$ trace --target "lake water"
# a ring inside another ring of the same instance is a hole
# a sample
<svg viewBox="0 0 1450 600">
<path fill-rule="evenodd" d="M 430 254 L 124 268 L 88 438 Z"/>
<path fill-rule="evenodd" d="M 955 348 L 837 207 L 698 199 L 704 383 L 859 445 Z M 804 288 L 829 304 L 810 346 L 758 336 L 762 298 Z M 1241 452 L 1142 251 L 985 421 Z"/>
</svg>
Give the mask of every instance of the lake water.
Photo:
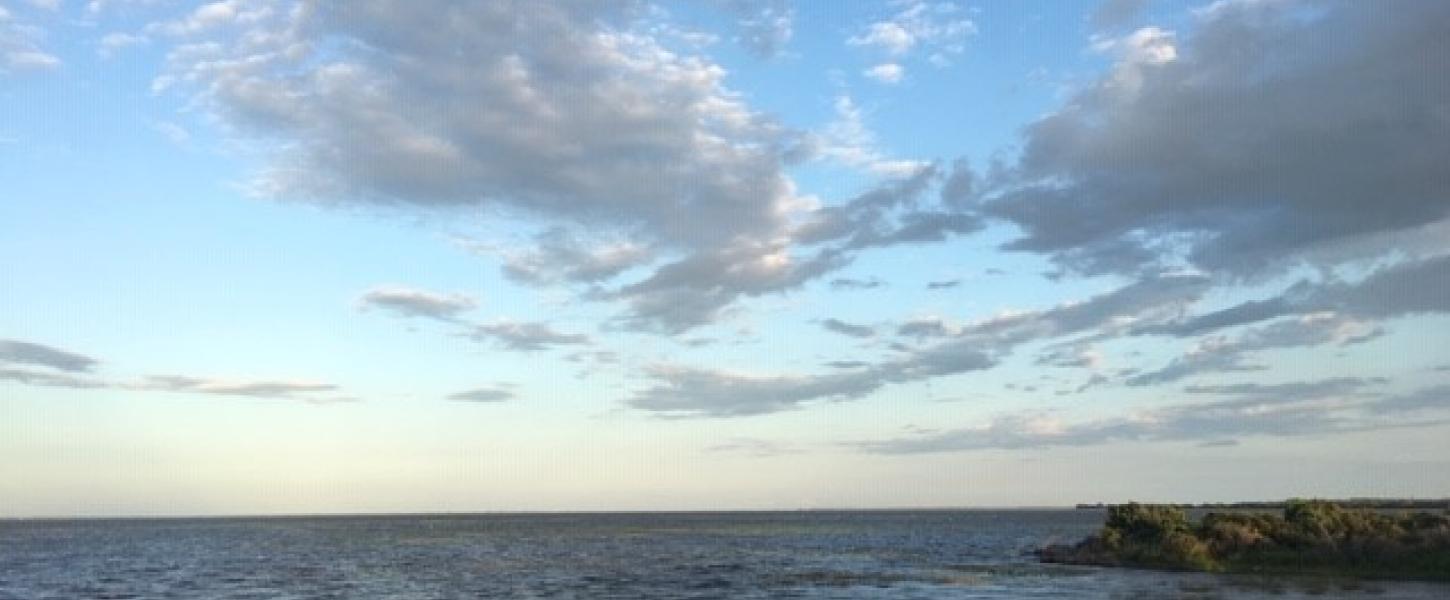
<svg viewBox="0 0 1450 600">
<path fill-rule="evenodd" d="M 304 599 L 621 598 L 921 598 L 944 599 L 1027 598 L 1450 598 L 1450 585 L 1238 577 L 1039 565 L 1029 551 L 1046 543 L 1073 541 L 1096 529 L 1102 518 L 1098 511 L 968 511 L 489 515 L 232 519 L 0 521 L 0 600 L 162 598 L 193 599 Z"/>
</svg>

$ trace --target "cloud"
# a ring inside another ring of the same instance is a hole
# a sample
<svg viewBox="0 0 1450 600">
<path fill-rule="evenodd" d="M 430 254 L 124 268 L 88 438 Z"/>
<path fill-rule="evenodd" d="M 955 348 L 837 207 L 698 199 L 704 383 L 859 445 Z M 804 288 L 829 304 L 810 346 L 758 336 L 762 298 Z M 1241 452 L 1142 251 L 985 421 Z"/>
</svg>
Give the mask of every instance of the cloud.
<svg viewBox="0 0 1450 600">
<path fill-rule="evenodd" d="M 930 290 L 937 290 L 954 288 L 960 285 L 962 281 L 958 279 L 953 280 L 935 281 L 928 282 L 926 287 Z"/>
<path fill-rule="evenodd" d="M 864 113 L 850 96 L 842 94 L 837 97 L 834 104 L 835 119 L 827 125 L 817 141 L 819 154 L 846 166 L 863 170 L 873 175 L 893 177 L 910 177 L 928 166 L 924 161 L 889 157 L 880 149 L 876 134 L 866 125 Z"/>
<path fill-rule="evenodd" d="M 1036 365 L 1069 368 L 1096 368 L 1100 366 L 1103 359 L 1101 354 L 1090 344 L 1071 344 L 1055 348 L 1038 357 L 1035 361 Z"/>
<path fill-rule="evenodd" d="M 829 399 L 852 399 L 862 397 L 888 384 L 907 383 L 991 368 L 1018 346 L 1030 342 L 1084 333 L 1124 332 L 1137 323 L 1165 321 L 1179 315 L 1185 306 L 1197 300 L 1208 287 L 1208 279 L 1192 274 L 1160 274 L 1084 300 L 1041 310 L 1010 313 L 951 328 L 938 319 L 921 321 L 920 326 L 898 326 L 898 334 L 932 339 L 932 343 L 919 347 L 897 346 L 900 356 L 865 364 L 848 371 L 819 374 L 761 374 L 667 364 L 650 366 L 645 372 L 656 384 L 639 390 L 624 401 L 631 407 L 672 416 L 723 417 L 755 415 L 796 409 L 810 402 Z"/>
<path fill-rule="evenodd" d="M 0 339 L 0 365 L 7 363 L 25 365 L 35 365 L 72 373 L 90 371 L 99 362 L 94 358 L 40 344 L 21 341 Z"/>
<path fill-rule="evenodd" d="M 970 344 L 944 343 L 903 357 L 868 365 L 861 368 L 814 375 L 758 374 L 670 365 L 652 365 L 645 372 L 655 381 L 655 385 L 638 391 L 625 401 L 631 407 L 674 417 L 734 417 L 760 415 L 797 409 L 810 402 L 829 399 L 846 400 L 862 397 L 888 384 L 916 381 L 989 368 L 997 363 L 993 359 Z"/>
<path fill-rule="evenodd" d="M 802 451 L 792 445 L 777 441 L 754 438 L 738 437 L 707 447 L 704 451 L 714 454 L 730 454 L 761 458 L 797 454 Z"/>
<path fill-rule="evenodd" d="M 718 4 L 737 17 L 736 24 L 739 30 L 738 43 L 759 58 L 772 58 L 778 56 L 785 48 L 793 37 L 794 11 L 785 0 L 715 0 Z"/>
<path fill-rule="evenodd" d="M 1117 66 L 1054 113 L 1030 125 L 1012 177 L 986 206 L 988 213 L 1019 226 L 1025 234 L 1006 248 L 1044 254 L 1067 270 L 1080 273 L 1134 273 L 1150 265 L 1185 261 L 1216 274 L 1256 277 L 1317 256 L 1335 262 L 1385 255 L 1399 247 L 1389 235 L 1443 221 L 1450 213 L 1450 173 L 1430 157 L 1450 154 L 1450 123 L 1442 109 L 1450 99 L 1450 82 L 1440 76 L 1450 65 L 1450 4 L 1432 0 L 1404 2 L 1387 14 L 1371 3 L 1332 2 L 1310 11 L 1290 2 L 1234 2 L 1201 14 L 1187 37 L 1148 27 L 1118 39 L 1100 39 L 1095 46 L 1118 55 Z"/>
<path fill-rule="evenodd" d="M 929 53 L 928 59 L 935 64 L 941 65 L 950 62 L 950 57 L 963 52 L 966 38 L 977 33 L 977 27 L 971 20 L 960 16 L 960 9 L 953 3 L 947 2 L 927 3 L 919 0 L 897 4 L 903 8 L 889 18 L 871 23 L 861 32 L 848 38 L 845 43 L 852 46 L 870 48 L 890 57 L 903 58 L 919 49 Z"/>
<path fill-rule="evenodd" d="M 828 282 L 832 290 L 857 290 L 872 289 L 886 285 L 882 281 L 876 278 L 863 279 L 847 278 L 837 278 Z"/>
<path fill-rule="evenodd" d="M 1246 355 L 1253 352 L 1272 349 L 1316 346 L 1334 344 L 1342 346 L 1365 342 L 1383 334 L 1383 329 L 1376 324 L 1360 319 L 1331 312 L 1308 314 L 1275 322 L 1261 327 L 1248 329 L 1231 340 L 1222 336 L 1207 337 L 1196 342 L 1190 351 L 1159 370 L 1140 374 L 1128 379 L 1127 384 L 1137 386 L 1166 383 L 1205 372 L 1242 371 L 1263 370 L 1268 367 L 1245 363 Z"/>
<path fill-rule="evenodd" d="M 1316 281 L 1302 280 L 1275 297 L 1245 302 L 1223 309 L 1140 329 L 1138 333 L 1189 336 L 1291 315 L 1331 312 L 1368 320 L 1450 312 L 1450 294 L 1445 293 L 1443 282 L 1450 279 L 1450 253 L 1418 259 L 1404 260 L 1371 271 L 1357 281 L 1330 280 Z"/>
<path fill-rule="evenodd" d="M 1071 423 L 1040 412 L 1002 416 L 980 426 L 886 440 L 852 444 L 864 452 L 887 454 L 908 454 L 980 450 L 1091 446 L 1124 441 L 1196 442 L 1218 444 L 1237 437 L 1281 437 L 1318 435 L 1432 425 L 1447 422 L 1442 418 L 1427 417 L 1419 413 L 1450 408 L 1445 389 L 1428 388 L 1406 394 L 1386 396 L 1367 390 L 1383 381 L 1352 378 L 1339 378 L 1321 381 L 1262 385 L 1254 384 L 1198 388 L 1195 392 L 1224 395 L 1225 399 L 1180 404 L 1145 410 L 1124 416 Z"/>
<path fill-rule="evenodd" d="M 120 32 L 113 32 L 102 36 L 98 43 L 98 55 L 105 60 L 111 58 L 124 49 L 149 43 L 149 38 L 143 35 Z"/>
<path fill-rule="evenodd" d="M 828 318 L 821 321 L 822 327 L 829 331 L 852 337 L 862 338 L 875 336 L 875 331 L 871 326 L 853 324 L 834 318 Z"/>
<path fill-rule="evenodd" d="M 319 403 L 352 401 L 345 397 L 320 397 L 317 393 L 339 391 L 336 384 L 302 381 L 226 380 L 174 375 L 151 376 L 139 381 L 114 380 L 89 374 L 100 361 L 77 353 L 29 342 L 0 340 L 0 380 L 24 385 L 78 389 L 98 389 L 210 394 L 217 395 L 296 399 Z M 48 369 L 17 368 L 12 365 Z"/>
<path fill-rule="evenodd" d="M 363 294 L 359 300 L 360 305 L 365 308 L 375 308 L 391 312 L 397 315 L 407 317 L 420 317 L 452 322 L 457 321 L 461 313 L 474 309 L 478 304 L 473 298 L 460 294 L 443 294 L 404 287 L 388 286 L 373 289 Z"/>
<path fill-rule="evenodd" d="M 898 326 L 896 332 L 900 336 L 920 338 L 945 337 L 956 334 L 959 329 L 949 324 L 944 320 L 938 317 L 924 317 L 910 320 Z"/>
<path fill-rule="evenodd" d="M 527 284 L 538 285 L 562 282 L 583 283 L 595 283 L 613 278 L 629 268 L 644 264 L 652 258 L 650 250 L 641 245 L 626 241 L 616 241 L 587 246 L 563 228 L 554 227 L 536 236 L 536 246 L 529 251 L 508 253 L 503 269 L 504 274 L 512 280 Z"/>
<path fill-rule="evenodd" d="M 371 204 L 427 210 L 478 210 L 630 241 L 631 247 L 619 254 L 560 244 L 546 233 L 539 251 L 518 255 L 505 266 L 512 278 L 528 280 L 594 278 L 601 282 L 650 257 L 668 260 L 661 268 L 730 259 L 737 270 L 780 257 L 793 215 L 809 209 L 782 170 L 794 134 L 749 106 L 724 84 L 725 70 L 704 57 L 676 54 L 649 36 L 644 21 L 653 14 L 630 3 L 539 3 L 475 2 L 442 10 L 400 0 L 371 0 L 341 8 L 324 4 L 277 2 L 220 7 L 157 27 L 182 39 L 168 54 L 168 68 L 155 87 L 189 93 L 233 132 L 265 143 L 271 159 L 252 184 L 258 194 L 330 204 Z M 626 302 L 632 321 L 664 331 L 703 325 L 701 321 L 657 322 L 679 316 L 652 312 L 674 301 L 693 306 L 726 305 L 744 293 L 725 281 L 663 289 L 656 280 L 638 287 L 618 286 L 592 298 Z M 558 262 L 572 258 L 594 263 L 575 268 Z M 717 313 L 704 307 L 690 314 L 706 320 Z"/>
<path fill-rule="evenodd" d="M 18 72 L 53 70 L 61 65 L 63 61 L 42 47 L 46 33 L 44 29 L 18 19 L 0 5 L 0 76 Z"/>
<path fill-rule="evenodd" d="M 1118 28 L 1130 24 L 1142 14 L 1149 4 L 1151 0 L 1103 0 L 1091 16 L 1091 22 L 1094 28 L 1100 30 Z"/>
<path fill-rule="evenodd" d="M 485 403 L 501 402 L 513 399 L 517 396 L 513 391 L 499 388 L 479 388 L 450 394 L 447 398 L 449 400 L 466 402 Z"/>
<path fill-rule="evenodd" d="M 564 333 L 555 330 L 546 323 L 536 322 L 523 322 L 501 321 L 494 323 L 475 326 L 469 335 L 476 341 L 493 340 L 502 347 L 509 350 L 532 352 L 565 345 L 586 345 L 592 343 L 588 335 Z"/>
<path fill-rule="evenodd" d="M 337 401 L 346 399 L 330 398 L 317 398 L 308 394 L 336 391 L 340 388 L 336 384 L 301 381 L 233 381 L 181 376 L 152 376 L 137 384 L 122 384 L 110 386 L 125 389 L 253 397 L 258 398 L 277 398 L 306 399 L 310 401 Z"/>
<path fill-rule="evenodd" d="M 82 389 L 92 389 L 108 387 L 106 383 L 92 378 L 78 376 L 67 373 L 61 373 L 10 368 L 0 364 L 0 381 L 8 381 L 25 385 Z"/>
<path fill-rule="evenodd" d="M 861 73 L 868 78 L 883 84 L 895 84 L 900 82 L 904 76 L 904 70 L 901 65 L 894 63 L 882 63 L 869 68 Z"/>
</svg>

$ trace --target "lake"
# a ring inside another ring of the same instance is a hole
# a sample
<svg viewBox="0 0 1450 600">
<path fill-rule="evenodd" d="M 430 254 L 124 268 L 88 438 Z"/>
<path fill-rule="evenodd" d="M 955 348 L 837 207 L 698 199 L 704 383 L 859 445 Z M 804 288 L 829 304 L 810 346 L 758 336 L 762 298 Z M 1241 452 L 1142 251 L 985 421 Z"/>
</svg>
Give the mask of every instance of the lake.
<svg viewBox="0 0 1450 600">
<path fill-rule="evenodd" d="M 318 599 L 371 598 L 405 600 L 481 598 L 922 598 L 945 599 L 1052 598 L 1450 598 L 1450 584 L 1282 579 L 1040 565 L 1029 551 L 1047 543 L 1074 541 L 1097 529 L 1103 516 L 1096 510 L 946 510 L 940 511 L 842 511 L 715 513 L 512 514 L 266 518 L 0 521 L 0 600 L 165 598 L 186 599 Z"/>
</svg>

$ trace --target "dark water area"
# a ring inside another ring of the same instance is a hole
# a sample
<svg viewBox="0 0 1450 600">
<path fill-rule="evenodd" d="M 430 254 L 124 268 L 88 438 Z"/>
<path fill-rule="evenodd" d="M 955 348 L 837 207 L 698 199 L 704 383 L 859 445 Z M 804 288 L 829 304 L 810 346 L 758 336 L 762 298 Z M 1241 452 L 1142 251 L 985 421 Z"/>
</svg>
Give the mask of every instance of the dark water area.
<svg viewBox="0 0 1450 600">
<path fill-rule="evenodd" d="M 361 599 L 434 600 L 476 598 L 646 599 L 663 598 L 917 598 L 928 599 L 1083 598 L 1450 598 L 1450 584 L 1244 577 L 1041 565 L 1029 553 L 1044 544 L 1077 540 L 1099 527 L 1102 514 L 1094 510 L 982 511 L 481 515 L 223 519 L 0 521 L 0 600 L 81 599 Z"/>
</svg>

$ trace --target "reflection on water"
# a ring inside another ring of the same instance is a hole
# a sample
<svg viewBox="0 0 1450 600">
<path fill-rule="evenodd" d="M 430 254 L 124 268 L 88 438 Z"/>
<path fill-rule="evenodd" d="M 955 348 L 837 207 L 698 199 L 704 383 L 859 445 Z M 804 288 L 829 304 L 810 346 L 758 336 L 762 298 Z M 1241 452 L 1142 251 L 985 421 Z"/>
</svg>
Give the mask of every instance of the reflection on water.
<svg viewBox="0 0 1450 600">
<path fill-rule="evenodd" d="M 1074 540 L 1096 529 L 1101 517 L 1096 511 L 909 511 L 692 514 L 488 515 L 254 519 L 0 522 L 0 600 L 104 598 L 257 599 L 385 598 L 398 600 L 470 598 L 921 598 L 956 599 L 1013 598 L 1450 598 L 1450 586 L 1439 584 L 1256 578 L 1039 565 L 1028 552 L 1046 543 Z"/>
</svg>

